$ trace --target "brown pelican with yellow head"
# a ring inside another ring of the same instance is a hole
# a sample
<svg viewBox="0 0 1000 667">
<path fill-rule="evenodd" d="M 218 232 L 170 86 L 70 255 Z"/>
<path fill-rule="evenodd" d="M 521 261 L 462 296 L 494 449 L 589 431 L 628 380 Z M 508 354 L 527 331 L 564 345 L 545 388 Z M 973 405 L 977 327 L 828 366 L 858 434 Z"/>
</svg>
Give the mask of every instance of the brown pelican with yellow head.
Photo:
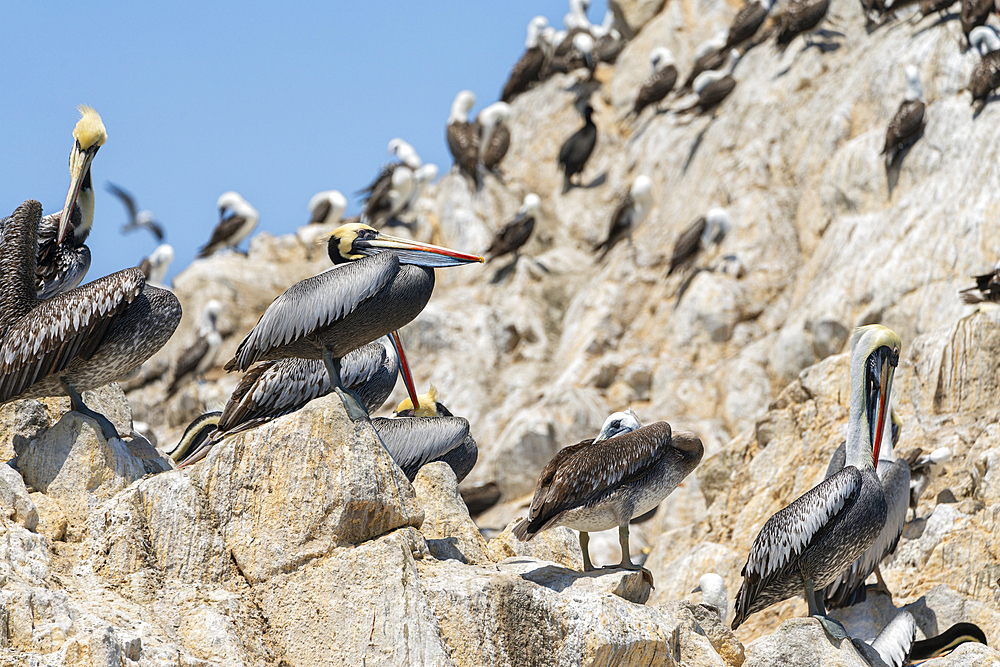
<svg viewBox="0 0 1000 667">
<path fill-rule="evenodd" d="M 331 233 L 328 242 L 328 253 L 335 266 L 317 275 L 299 282 L 275 299 L 241 343 L 225 369 L 245 371 L 258 361 L 291 357 L 323 360 L 333 388 L 341 396 L 351 420 L 368 419 L 367 411 L 345 386 L 341 373 L 341 358 L 355 349 L 397 330 L 414 319 L 427 304 L 435 283 L 434 268 L 484 261 L 482 257 L 387 235 L 365 224 L 351 223 L 339 227 Z"/>
<path fill-rule="evenodd" d="M 889 412 L 891 386 L 901 347 L 900 337 L 881 325 L 869 325 L 855 330 L 851 346 L 851 402 L 844 467 L 767 520 L 751 547 L 747 562 L 741 573 L 744 578 L 737 596 L 732 626 L 734 630 L 752 614 L 798 594 L 804 594 L 810 615 L 818 617 L 831 636 L 842 639 L 847 636 L 841 625 L 826 617 L 822 591 L 871 547 L 883 529 L 887 514 L 885 494 L 874 467 L 881 448 L 886 418 Z"/>
</svg>

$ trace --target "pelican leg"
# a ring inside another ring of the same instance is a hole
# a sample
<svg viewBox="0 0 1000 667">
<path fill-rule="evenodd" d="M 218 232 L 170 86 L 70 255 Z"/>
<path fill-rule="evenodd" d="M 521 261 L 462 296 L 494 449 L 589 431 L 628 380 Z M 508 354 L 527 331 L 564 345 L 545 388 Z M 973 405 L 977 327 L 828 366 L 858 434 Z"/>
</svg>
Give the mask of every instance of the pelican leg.
<svg viewBox="0 0 1000 667">
<path fill-rule="evenodd" d="M 323 355 L 323 360 L 331 379 L 331 384 L 335 391 L 341 399 L 350 421 L 371 420 L 367 410 L 354 392 L 343 386 L 341 371 L 341 360 L 333 358 L 329 350 L 324 348 Z"/>
<path fill-rule="evenodd" d="M 584 572 L 595 570 L 589 555 L 589 533 L 584 531 L 580 531 L 579 538 L 581 548 L 583 556 Z"/>
<path fill-rule="evenodd" d="M 60 381 L 63 388 L 69 396 L 71 401 L 71 410 L 82 414 L 95 420 L 99 425 L 106 440 L 108 441 L 115 439 L 121 440 L 121 437 L 112 423 L 104 416 L 88 408 L 84 403 L 80 395 L 65 377 L 61 377 Z"/>
<path fill-rule="evenodd" d="M 843 625 L 827 616 L 822 597 L 822 590 L 817 596 L 812 579 L 804 579 L 804 597 L 808 607 L 808 614 L 818 619 L 828 634 L 835 640 L 842 640 L 849 637 Z"/>
<path fill-rule="evenodd" d="M 875 591 L 881 592 L 887 595 L 891 601 L 892 597 L 891 591 L 888 588 L 880 572 L 880 568 L 877 564 L 874 571 L 877 581 L 877 583 L 873 589 Z"/>
<path fill-rule="evenodd" d="M 651 572 L 642 566 L 632 563 L 630 556 L 629 541 L 629 525 L 627 521 L 625 524 L 619 526 L 619 537 L 622 554 L 621 562 L 615 566 L 607 566 L 605 567 L 631 570 L 641 572 L 648 584 L 653 588 L 653 578 Z"/>
</svg>

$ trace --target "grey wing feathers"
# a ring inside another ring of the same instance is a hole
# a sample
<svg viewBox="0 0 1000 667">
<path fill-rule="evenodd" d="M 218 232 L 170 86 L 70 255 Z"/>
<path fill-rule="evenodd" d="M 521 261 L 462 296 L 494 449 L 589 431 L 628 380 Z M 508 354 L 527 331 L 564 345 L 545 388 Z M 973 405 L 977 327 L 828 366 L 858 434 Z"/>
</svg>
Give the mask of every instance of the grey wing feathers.
<svg viewBox="0 0 1000 667">
<path fill-rule="evenodd" d="M 131 268 L 113 274 L 40 303 L 24 317 L 7 330 L 5 340 L 0 348 L 0 402 L 5 402 L 18 395 L 42 378 L 65 369 L 76 357 L 89 358 L 95 353 L 117 318 L 142 291 L 144 280 L 138 268 Z"/>
<path fill-rule="evenodd" d="M 832 456 L 824 477 L 824 479 L 828 479 L 844 468 L 846 461 L 846 441 L 843 441 L 838 447 Z"/>
<path fill-rule="evenodd" d="M 393 459 L 411 481 L 415 476 L 420 467 L 445 455 L 456 447 L 462 444 L 469 432 L 469 422 L 462 417 L 413 417 L 388 419 L 379 418 L 373 419 L 372 423 Z"/>
<path fill-rule="evenodd" d="M 218 427 L 220 432 L 239 432 L 297 410 L 311 400 L 330 392 L 329 376 L 322 361 L 292 358 L 263 362 L 253 367 L 243 377 L 223 411 Z"/>
<path fill-rule="evenodd" d="M 341 376 L 346 387 L 357 387 L 370 380 L 382 369 L 386 362 L 387 356 L 385 348 L 381 342 L 377 341 L 368 344 L 351 352 L 342 359 Z M 326 373 L 324 366 L 322 371 Z"/>
<path fill-rule="evenodd" d="M 916 623 L 911 613 L 907 611 L 900 611 L 883 629 L 871 644 L 882 660 L 891 667 L 902 667 L 906 662 L 916 637 Z"/>
</svg>

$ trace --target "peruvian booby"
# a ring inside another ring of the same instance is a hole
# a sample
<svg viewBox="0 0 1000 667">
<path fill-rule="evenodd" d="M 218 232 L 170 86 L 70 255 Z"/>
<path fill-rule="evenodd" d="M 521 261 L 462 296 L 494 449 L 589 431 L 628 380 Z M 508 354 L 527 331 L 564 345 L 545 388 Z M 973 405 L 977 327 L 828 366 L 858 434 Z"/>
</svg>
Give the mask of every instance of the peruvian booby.
<svg viewBox="0 0 1000 667">
<path fill-rule="evenodd" d="M 689 225 L 680 235 L 674 245 L 669 268 L 667 274 L 669 276 L 679 269 L 686 268 L 692 264 L 699 253 L 706 251 L 710 246 L 720 244 L 733 224 L 731 218 L 725 209 L 716 207 L 709 210 L 705 216 L 699 218 Z"/>
<path fill-rule="evenodd" d="M 222 304 L 213 298 L 204 304 L 200 322 L 194 343 L 187 348 L 179 357 L 174 370 L 173 377 L 167 391 L 167 395 L 171 396 L 177 392 L 180 387 L 190 379 L 203 380 L 205 373 L 213 367 L 222 341 L 218 328 L 218 318 L 222 311 Z"/>
<path fill-rule="evenodd" d="M 510 114 L 510 106 L 503 102 L 497 102 L 481 110 L 475 123 L 478 136 L 478 160 L 487 171 L 495 172 L 507 153 L 510 145 L 511 135 L 507 124 Z"/>
<path fill-rule="evenodd" d="M 633 230 L 645 220 L 653 206 L 652 183 L 650 178 L 645 175 L 639 175 L 635 179 L 627 193 L 622 194 L 612 214 L 606 238 L 593 246 L 592 250 L 600 253 L 596 261 L 601 262 L 608 253 L 622 240 L 626 237 L 630 238 Z"/>
<path fill-rule="evenodd" d="M 226 365 L 224 369 L 245 371 L 258 361 L 291 357 L 323 360 L 335 391 L 341 396 L 351 420 L 368 419 L 367 411 L 345 386 L 341 373 L 341 358 L 353 350 L 397 330 L 414 319 L 425 307 L 434 288 L 434 268 L 485 261 L 480 257 L 406 239 L 387 236 L 367 225 L 355 223 L 341 226 L 331 233 L 328 244 L 328 253 L 335 267 L 295 284 L 271 303 L 256 325 L 241 342 L 234 357 Z"/>
<path fill-rule="evenodd" d="M 718 70 L 703 71 L 694 81 L 693 90 L 698 97 L 698 101 L 691 107 L 685 111 L 697 109 L 703 113 L 713 109 L 727 97 L 736 86 L 736 81 L 732 74 L 740 58 L 739 53 L 735 48 L 729 52 L 724 69 Z"/>
<path fill-rule="evenodd" d="M 717 69 L 725 64 L 727 52 L 726 47 L 728 34 L 725 30 L 717 33 L 697 46 L 694 53 L 695 62 L 682 87 L 683 92 L 691 89 L 697 77 L 704 72 Z"/>
<path fill-rule="evenodd" d="M 923 640 L 913 642 L 908 658 L 913 663 L 932 659 L 949 653 L 963 643 L 974 642 L 988 645 L 986 636 L 982 629 L 974 624 L 962 622 L 953 625 L 946 631 L 934 637 Z"/>
<path fill-rule="evenodd" d="M 217 207 L 220 213 L 219 223 L 215 228 L 209 241 L 198 253 L 197 258 L 205 258 L 224 248 L 236 248 L 256 227 L 259 217 L 257 210 L 251 205 L 238 193 L 234 191 L 229 191 L 222 194 L 217 201 Z M 231 214 L 226 216 L 230 210 Z"/>
<path fill-rule="evenodd" d="M 907 82 L 906 94 L 897 111 L 888 125 L 882 153 L 885 157 L 886 170 L 890 169 L 902 155 L 905 150 L 916 142 L 923 133 L 924 127 L 925 104 L 922 99 L 923 93 L 918 68 L 911 64 L 906 66 L 905 71 Z"/>
<path fill-rule="evenodd" d="M 43 301 L 37 297 L 35 285 L 37 237 L 41 216 L 41 204 L 29 200 L 20 206 L 7 222 L 0 250 L 0 355 L 0 404 L 17 399 L 69 395 L 73 409 L 97 420 L 107 439 L 120 437 L 110 421 L 85 406 L 79 394 L 117 380 L 134 370 L 166 343 L 180 320 L 182 307 L 171 292 L 146 285 L 138 268 L 125 269 Z"/>
<path fill-rule="evenodd" d="M 753 37 L 764 23 L 773 4 L 774 0 L 750 0 L 737 14 L 730 26 L 722 51 L 737 47 Z"/>
<path fill-rule="evenodd" d="M 362 214 L 361 220 L 375 228 L 380 228 L 405 209 L 416 191 L 415 171 L 404 164 L 398 164 L 391 170 L 388 182 L 377 183 L 367 200 Z"/>
<path fill-rule="evenodd" d="M 910 485 L 909 506 L 913 512 L 913 520 L 917 519 L 917 510 L 920 497 L 929 485 L 932 478 L 941 474 L 943 467 L 951 458 L 951 450 L 947 447 L 941 447 L 925 455 L 922 450 L 918 448 L 908 453 L 906 458 L 910 468 Z"/>
<path fill-rule="evenodd" d="M 392 178 L 396 169 L 405 168 L 414 173 L 423 166 L 422 160 L 410 144 L 402 139 L 394 138 L 388 143 L 388 153 L 395 157 L 398 161 L 385 164 L 376 178 L 365 188 L 357 193 L 365 195 L 365 203 L 364 212 L 361 217 L 365 220 L 376 218 L 375 212 L 390 207 L 386 198 L 392 187 Z"/>
<path fill-rule="evenodd" d="M 588 32 L 592 29 L 593 25 L 587 16 L 587 11 L 590 5 L 590 0 L 569 0 L 570 11 L 565 15 L 563 20 L 564 26 L 567 31 L 579 30 Z"/>
<path fill-rule="evenodd" d="M 308 209 L 310 213 L 309 224 L 318 224 L 325 225 L 339 222 L 347 208 L 347 198 L 338 190 L 326 190 L 316 194 L 308 201 Z"/>
<path fill-rule="evenodd" d="M 821 591 L 867 550 L 877 538 L 885 524 L 887 512 L 884 491 L 873 467 L 881 448 L 886 416 L 889 410 L 892 381 L 902 343 L 894 332 L 878 324 L 856 329 L 851 342 L 851 400 L 845 466 L 841 471 L 825 480 L 768 519 L 754 541 L 742 572 L 743 582 L 737 595 L 732 629 L 736 629 L 752 614 L 798 594 L 804 595 L 811 616 L 817 616 L 831 635 L 841 639 L 847 636 L 841 626 L 826 617 Z"/>
<path fill-rule="evenodd" d="M 564 182 L 563 193 L 567 192 L 573 186 L 572 179 L 574 175 L 581 174 L 595 147 L 598 133 L 592 118 L 594 110 L 590 104 L 586 103 L 582 111 L 585 125 L 577 131 L 564 142 L 560 149 L 558 161 L 561 169 L 564 173 Z"/>
<path fill-rule="evenodd" d="M 499 230 L 498 230 L 485 254 L 487 262 L 509 253 L 516 253 L 529 240 L 540 212 L 540 199 L 535 193 L 529 193 L 525 197 L 516 217 Z"/>
<path fill-rule="evenodd" d="M 972 95 L 972 103 L 975 115 L 981 112 L 991 94 L 1000 84 L 1000 38 L 995 31 L 986 26 L 979 26 L 971 31 L 969 38 L 970 45 L 980 53 L 981 58 L 972 71 L 968 87 Z"/>
<path fill-rule="evenodd" d="M 933 13 L 944 12 L 947 10 L 959 0 L 920 0 L 920 12 L 922 17 L 925 17 Z"/>
<path fill-rule="evenodd" d="M 960 20 L 963 32 L 967 42 L 971 46 L 971 32 L 977 27 L 985 25 L 989 16 L 995 9 L 995 5 L 994 0 L 960 0 Z"/>
<path fill-rule="evenodd" d="M 569 73 L 579 69 L 587 69 L 591 76 L 596 66 L 595 51 L 595 41 L 589 33 L 584 31 L 579 31 L 567 38 L 564 42 L 569 44 L 569 48 L 564 51 L 558 50 L 549 64 L 549 72 Z"/>
<path fill-rule="evenodd" d="M 174 250 L 172 246 L 168 244 L 160 244 L 155 248 L 151 254 L 140 262 L 139 268 L 143 275 L 146 283 L 156 286 L 164 286 L 167 272 L 174 258 Z"/>
<path fill-rule="evenodd" d="M 653 71 L 640 88 L 633 106 L 632 113 L 637 116 L 649 105 L 658 103 L 664 99 L 675 86 L 678 74 L 673 55 L 670 50 L 664 47 L 656 47 L 650 54 L 650 63 Z"/>
<path fill-rule="evenodd" d="M 724 625 L 726 621 L 728 613 L 728 604 L 724 580 L 721 576 L 715 573 L 706 573 L 700 577 L 698 586 L 691 593 L 701 592 L 703 595 L 703 600 L 702 604 L 713 609 L 719 614 L 720 620 Z"/>
<path fill-rule="evenodd" d="M 612 414 L 605 422 L 597 438 L 564 448 L 545 466 L 538 480 L 528 517 L 514 527 L 513 534 L 521 541 L 529 540 L 542 531 L 558 526 L 567 526 L 579 531 L 585 571 L 595 570 L 588 555 L 589 533 L 618 527 L 623 560 L 616 567 L 642 571 L 651 585 L 652 577 L 648 570 L 632 563 L 629 551 L 629 520 L 656 507 L 699 463 L 704 452 L 702 442 L 692 433 L 681 432 L 673 434 L 668 423 L 662 421 L 642 427 L 636 416 L 630 411 Z"/>
<path fill-rule="evenodd" d="M 823 21 L 829 8 L 830 0 L 792 0 L 782 15 L 777 34 L 777 47 L 783 52 L 796 36 L 812 31 Z"/>
<path fill-rule="evenodd" d="M 158 224 L 152 212 L 147 210 L 139 210 L 134 197 L 130 193 L 119 186 L 109 182 L 106 185 L 107 190 L 121 201 L 126 210 L 129 220 L 122 228 L 122 233 L 126 234 L 139 229 L 145 229 L 151 233 L 158 242 L 162 242 L 164 237 L 162 226 Z"/>
<path fill-rule="evenodd" d="M 548 25 L 547 19 L 543 16 L 535 16 L 529 23 L 527 29 L 527 38 L 525 43 L 526 51 L 515 65 L 502 91 L 500 101 L 510 103 L 517 96 L 526 91 L 535 83 L 540 80 L 541 71 L 546 58 L 544 45 L 541 41 L 541 33 Z"/>
<path fill-rule="evenodd" d="M 476 101 L 476 97 L 471 91 L 463 90 L 458 93 L 453 101 L 447 123 L 446 134 L 447 143 L 455 164 L 459 171 L 471 181 L 478 191 L 481 183 L 477 168 L 479 155 L 478 140 L 478 134 L 475 127 L 469 120 L 469 114 Z"/>
<path fill-rule="evenodd" d="M 995 266 L 993 271 L 982 275 L 974 276 L 977 285 L 961 289 L 958 293 L 963 303 L 970 305 L 986 302 L 1000 303 L 1000 261 Z"/>
</svg>

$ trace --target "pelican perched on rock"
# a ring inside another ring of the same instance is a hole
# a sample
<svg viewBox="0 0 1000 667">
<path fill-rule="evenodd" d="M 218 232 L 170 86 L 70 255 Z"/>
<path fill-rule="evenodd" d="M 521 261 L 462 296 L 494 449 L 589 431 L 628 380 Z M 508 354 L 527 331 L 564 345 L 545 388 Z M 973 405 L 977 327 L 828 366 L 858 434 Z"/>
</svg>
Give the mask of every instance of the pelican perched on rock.
<svg viewBox="0 0 1000 667">
<path fill-rule="evenodd" d="M 166 343 L 180 320 L 182 307 L 171 292 L 146 285 L 139 268 L 126 269 L 43 301 L 36 295 L 35 278 L 38 227 L 41 220 L 41 205 L 34 201 L 26 201 L 7 221 L 0 253 L 0 404 L 16 399 L 69 395 L 72 409 L 95 419 L 108 440 L 120 437 L 108 418 L 87 408 L 80 397 L 82 392 L 100 387 L 123 377 L 134 370 Z"/>
<path fill-rule="evenodd" d="M 721 576 L 715 573 L 706 573 L 700 577 L 698 586 L 691 593 L 702 592 L 703 596 L 703 605 L 707 606 L 717 611 L 721 622 L 725 624 L 727 617 L 727 598 L 724 580 Z"/>
<path fill-rule="evenodd" d="M 454 416 L 438 399 L 437 389 L 431 384 L 427 393 L 418 396 L 419 401 L 415 409 L 413 400 L 409 397 L 400 402 L 394 411 L 392 416 L 399 417 L 427 417 Z"/>
<path fill-rule="evenodd" d="M 982 275 L 975 276 L 976 285 L 972 287 L 962 288 L 958 293 L 963 303 L 970 305 L 986 302 L 1000 303 L 1000 261 L 995 266 L 993 271 Z"/>
<path fill-rule="evenodd" d="M 901 346 L 899 336 L 881 325 L 870 325 L 856 329 L 851 342 L 851 400 L 845 465 L 841 471 L 828 478 L 768 519 L 754 541 L 742 572 L 743 582 L 737 595 L 732 629 L 736 629 L 752 614 L 798 594 L 804 594 L 810 615 L 818 616 L 830 635 L 840 638 L 847 637 L 842 627 L 826 617 L 821 591 L 871 547 L 883 529 L 887 512 L 884 491 L 873 467 L 881 448 L 886 418 L 889 408 L 892 382 Z"/>
<path fill-rule="evenodd" d="M 652 72 L 642 85 L 638 93 L 631 112 L 637 116 L 649 105 L 658 103 L 664 99 L 674 87 L 678 75 L 673 55 L 670 50 L 664 47 L 656 47 L 650 54 L 650 63 L 652 67 Z"/>
<path fill-rule="evenodd" d="M 702 442 L 692 433 L 672 433 L 668 423 L 662 421 L 643 427 L 633 412 L 629 411 L 612 414 L 605 422 L 597 438 L 564 448 L 545 466 L 538 480 L 528 517 L 514 527 L 513 532 L 519 541 L 528 541 L 542 531 L 558 526 L 567 526 L 579 531 L 585 571 L 593 570 L 588 548 L 589 533 L 618 527 L 622 559 L 617 567 L 642 571 L 652 585 L 652 577 L 646 569 L 632 563 L 629 551 L 629 520 L 658 506 L 699 463 L 703 454 Z"/>
<path fill-rule="evenodd" d="M 325 225 L 339 222 L 347 208 L 347 198 L 338 190 L 326 190 L 316 194 L 308 201 L 308 209 L 310 213 L 309 224 L 318 224 Z"/>
<path fill-rule="evenodd" d="M 667 275 L 671 275 L 676 271 L 690 266 L 694 261 L 699 253 L 706 251 L 711 246 L 720 244 L 732 226 L 731 218 L 725 209 L 716 207 L 709 210 L 705 216 L 699 218 L 692 223 L 683 231 L 675 242 Z"/>
<path fill-rule="evenodd" d="M 774 0 L 751 0 L 738 13 L 730 26 L 723 50 L 734 48 L 753 37 L 764 23 L 773 4 Z"/>
<path fill-rule="evenodd" d="M 891 667 L 901 667 L 907 662 L 907 658 L 915 641 L 917 628 L 915 620 L 910 612 L 903 610 L 896 614 L 883 628 L 878 635 L 870 644 L 884 662 Z"/>
<path fill-rule="evenodd" d="M 694 53 L 695 62 L 682 87 L 682 91 L 690 90 L 698 76 L 704 72 L 717 69 L 725 64 L 727 51 L 726 46 L 728 32 L 722 31 L 717 33 L 697 46 Z"/>
<path fill-rule="evenodd" d="M 181 462 L 187 453 L 199 451 L 215 433 L 222 413 L 218 411 L 211 411 L 198 416 L 187 427 L 179 440 L 173 447 L 165 448 L 165 453 L 176 463 Z"/>
<path fill-rule="evenodd" d="M 915 143 L 923 133 L 924 127 L 925 104 L 922 99 L 923 93 L 918 68 L 912 64 L 906 66 L 905 71 L 907 86 L 905 97 L 899 108 L 887 127 L 885 141 L 882 153 L 885 157 L 886 169 L 891 168 L 902 155 L 904 151 Z"/>
<path fill-rule="evenodd" d="M 812 31 L 822 22 L 828 11 L 830 4 L 830 0 L 793 0 L 782 15 L 777 33 L 777 43 L 779 50 L 784 51 L 796 36 Z"/>
<path fill-rule="evenodd" d="M 630 237 L 634 229 L 640 225 L 648 215 L 653 206 L 652 183 L 649 177 L 645 175 L 639 175 L 634 180 L 628 193 L 622 194 L 612 214 L 608 232 L 606 238 L 592 247 L 595 252 L 601 251 L 596 261 L 600 262 L 623 238 Z"/>
<path fill-rule="evenodd" d="M 485 253 L 487 262 L 512 252 L 516 254 L 521 247 L 529 240 L 540 212 L 540 198 L 535 193 L 529 193 L 525 197 L 516 217 L 502 228 L 497 231 L 489 248 Z"/>
<path fill-rule="evenodd" d="M 108 181 L 106 185 L 107 190 L 121 201 L 130 220 L 122 228 L 122 233 L 128 233 L 140 229 L 145 229 L 151 233 L 158 242 L 162 242 L 164 235 L 162 226 L 158 224 L 152 212 L 147 210 L 139 210 L 134 197 L 126 190 Z"/>
<path fill-rule="evenodd" d="M 477 117 L 476 124 L 478 135 L 478 160 L 487 171 L 493 172 L 498 169 L 500 163 L 504 158 L 509 148 L 511 138 L 509 129 L 507 125 L 511 110 L 509 105 L 503 102 L 497 102 L 481 110 Z"/>
<path fill-rule="evenodd" d="M 582 109 L 582 113 L 584 120 L 584 126 L 577 131 L 566 140 L 560 149 L 558 160 L 560 167 L 564 173 L 564 182 L 563 193 L 567 192 L 573 185 L 572 179 L 574 175 L 581 174 L 595 147 L 598 133 L 592 118 L 594 110 L 588 101 Z"/>
<path fill-rule="evenodd" d="M 469 114 L 476 103 L 476 97 L 471 91 L 463 90 L 458 93 L 453 101 L 447 123 L 446 134 L 447 143 L 455 164 L 461 173 L 469 179 L 478 191 L 480 184 L 477 164 L 479 156 L 478 135 L 476 128 L 469 120 Z"/>
<path fill-rule="evenodd" d="M 712 70 L 703 72 L 694 80 L 693 89 L 699 100 L 685 111 L 697 109 L 703 113 L 714 108 L 726 98 L 736 86 L 736 81 L 732 74 L 740 58 L 739 52 L 732 48 L 726 60 L 726 66 L 721 70 Z"/>
<path fill-rule="evenodd" d="M 245 371 L 258 361 L 291 357 L 323 360 L 334 389 L 341 397 L 352 420 L 367 419 L 367 412 L 359 401 L 349 393 L 341 377 L 341 358 L 353 350 L 397 330 L 414 319 L 429 301 L 434 285 L 434 268 L 484 261 L 481 257 L 383 234 L 368 225 L 352 222 L 333 231 L 328 242 L 328 253 L 335 267 L 295 284 L 272 302 L 255 326 L 241 342 L 234 357 L 226 365 L 225 369 Z"/>
<path fill-rule="evenodd" d="M 168 244 L 160 244 L 155 248 L 151 254 L 140 262 L 139 267 L 144 277 L 146 283 L 156 286 L 164 286 L 167 272 L 174 258 L 174 250 L 172 246 Z"/>
<path fill-rule="evenodd" d="M 974 114 L 981 112 L 990 96 L 996 88 L 1000 86 L 1000 36 L 988 26 L 979 26 L 971 31 L 969 38 L 970 45 L 979 51 L 981 58 L 974 68 L 970 77 L 968 88 L 972 95 L 972 102 L 974 109 Z"/>
<path fill-rule="evenodd" d="M 525 47 L 525 52 L 513 68 L 501 94 L 500 101 L 510 103 L 517 96 L 528 90 L 530 86 L 540 80 L 540 76 L 545 59 L 544 45 L 541 41 L 541 33 L 548 25 L 548 20 L 543 16 L 536 16 L 528 23 Z"/>
<path fill-rule="evenodd" d="M 222 341 L 217 324 L 218 318 L 222 311 L 222 303 L 212 298 L 203 307 L 200 322 L 194 343 L 187 348 L 180 356 L 176 364 L 172 380 L 167 390 L 167 395 L 171 396 L 189 379 L 203 380 L 205 373 L 213 367 Z"/>
<path fill-rule="evenodd" d="M 257 224 L 259 217 L 257 210 L 251 205 L 238 193 L 234 191 L 229 191 L 222 194 L 217 201 L 220 217 L 219 223 L 215 228 L 209 241 L 199 252 L 198 257 L 205 258 L 224 248 L 235 247 L 253 231 Z"/>
<path fill-rule="evenodd" d="M 982 629 L 972 623 L 961 622 L 953 625 L 946 631 L 936 636 L 924 640 L 914 641 L 907 658 L 913 663 L 938 657 L 949 653 L 963 643 L 975 642 L 988 645 L 986 636 Z"/>
</svg>

